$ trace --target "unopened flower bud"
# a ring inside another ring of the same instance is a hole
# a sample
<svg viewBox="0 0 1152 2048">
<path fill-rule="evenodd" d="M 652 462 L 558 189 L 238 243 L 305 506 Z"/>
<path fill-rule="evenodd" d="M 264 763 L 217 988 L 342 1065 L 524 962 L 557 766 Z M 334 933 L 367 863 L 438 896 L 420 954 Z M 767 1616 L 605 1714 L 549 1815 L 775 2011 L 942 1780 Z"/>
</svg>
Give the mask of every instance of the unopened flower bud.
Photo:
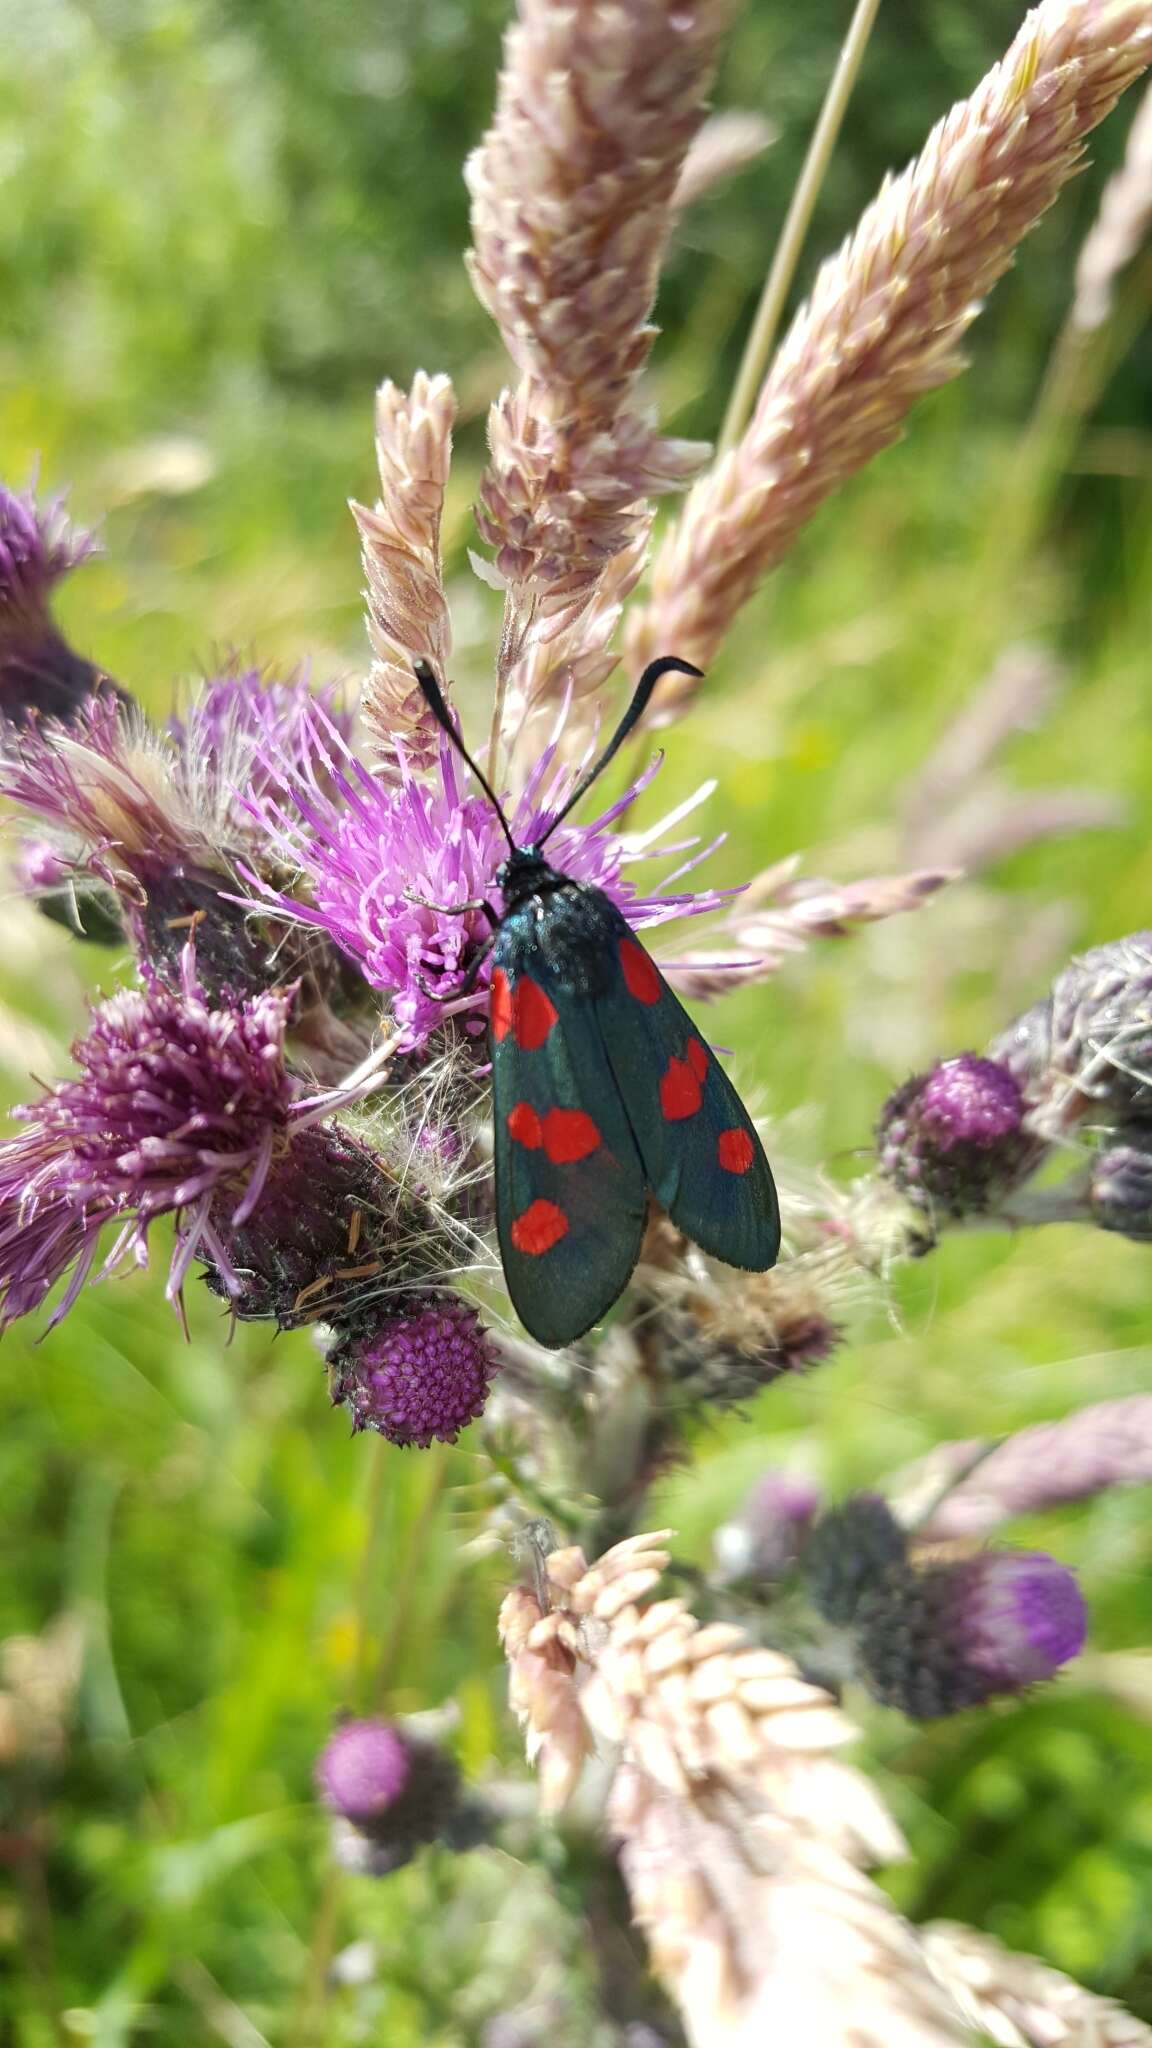
<svg viewBox="0 0 1152 2048">
<path fill-rule="evenodd" d="M 935 1719 L 1048 1679 L 1083 1648 L 1087 1614 L 1074 1574 L 1045 1552 L 987 1552 L 963 1560 L 916 1569 L 899 1565 L 859 1601 L 852 1627 L 860 1676 L 876 1698 L 918 1720 Z"/>
<path fill-rule="evenodd" d="M 346 1826 L 337 1836 L 337 1853 L 348 1866 L 371 1875 L 384 1875 L 410 1861 L 418 1848 L 451 1833 L 453 1820 L 462 1807 L 460 1777 L 455 1761 L 437 1745 L 411 1735 L 400 1724 L 376 1719 L 355 1719 L 338 1726 L 316 1763 L 315 1782 L 321 1799 Z"/>
<path fill-rule="evenodd" d="M 1023 1128 L 1025 1105 L 1018 1082 L 1004 1064 L 970 1052 L 943 1061 L 927 1073 L 912 1078 L 892 1095 L 881 1114 L 877 1136 L 881 1172 L 916 1203 L 957 1217 L 986 1209 L 1032 1168 L 1038 1148 Z"/>
<path fill-rule="evenodd" d="M 428 1448 L 433 1441 L 454 1442 L 462 1429 L 483 1412 L 496 1366 L 485 1331 L 474 1308 L 451 1295 L 420 1295 L 387 1310 L 368 1332 L 345 1341 L 332 1356 L 333 1399 L 351 1408 L 354 1430 L 373 1429 L 398 1445 Z"/>
<path fill-rule="evenodd" d="M 765 1472 L 749 1495 L 736 1519 L 718 1528 L 714 1538 L 714 1553 L 720 1573 L 729 1580 L 750 1579 L 772 1582 L 782 1578 L 796 1564 L 821 1503 L 821 1491 L 815 1482 L 802 1475 L 777 1470 Z"/>
<path fill-rule="evenodd" d="M 1102 1228 L 1141 1242 L 1152 1242 L 1152 1130 L 1129 1125 L 1117 1131 L 1113 1140 L 1099 1152 L 1092 1163 L 1089 1200 L 1094 1220 Z"/>
<path fill-rule="evenodd" d="M 851 1622 L 862 1598 L 894 1568 L 903 1564 L 907 1553 L 907 1536 L 885 1501 L 879 1495 L 861 1493 L 823 1515 L 809 1534 L 804 1551 L 804 1575 L 813 1603 L 826 1620 L 839 1624 Z"/>
</svg>

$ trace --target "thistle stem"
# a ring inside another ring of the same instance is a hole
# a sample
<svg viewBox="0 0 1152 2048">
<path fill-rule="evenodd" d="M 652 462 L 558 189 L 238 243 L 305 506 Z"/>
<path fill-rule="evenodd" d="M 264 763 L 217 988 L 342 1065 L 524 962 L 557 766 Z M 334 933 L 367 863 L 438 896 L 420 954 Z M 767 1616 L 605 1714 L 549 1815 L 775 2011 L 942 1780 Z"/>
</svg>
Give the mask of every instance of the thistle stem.
<svg viewBox="0 0 1152 2048">
<path fill-rule="evenodd" d="M 881 0 L 858 0 L 793 194 L 739 369 L 718 442 L 717 457 L 725 455 L 740 438 L 753 411 L 814 210 L 878 11 Z"/>
</svg>

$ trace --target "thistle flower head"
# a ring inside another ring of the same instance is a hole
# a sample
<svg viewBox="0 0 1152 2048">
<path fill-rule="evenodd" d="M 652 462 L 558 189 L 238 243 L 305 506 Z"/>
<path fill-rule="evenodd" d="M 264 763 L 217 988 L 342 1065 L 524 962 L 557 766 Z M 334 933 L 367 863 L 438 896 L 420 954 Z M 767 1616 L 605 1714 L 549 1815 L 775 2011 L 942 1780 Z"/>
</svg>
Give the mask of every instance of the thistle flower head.
<svg viewBox="0 0 1152 2048">
<path fill-rule="evenodd" d="M 397 1723 L 373 1719 L 349 1720 L 338 1726 L 315 1764 L 315 1783 L 321 1800 L 348 1828 L 338 1841 L 338 1852 L 345 1863 L 370 1875 L 384 1875 L 410 1861 L 417 1848 L 444 1835 L 460 1808 L 460 1777 L 453 1759 L 439 1746 L 414 1736 Z"/>
<path fill-rule="evenodd" d="M 253 820 L 242 797 L 258 793 L 276 778 L 305 774 L 315 755 L 316 731 L 313 714 L 317 706 L 335 731 L 346 740 L 353 720 L 338 704 L 338 686 L 332 682 L 313 692 L 305 669 L 282 678 L 256 667 L 236 664 L 201 684 L 183 716 L 170 718 L 167 730 L 176 744 L 178 776 L 193 806 L 244 841 L 251 836 Z"/>
<path fill-rule="evenodd" d="M 326 727 L 325 784 L 313 773 L 284 780 L 283 795 L 255 800 L 252 807 L 286 861 L 296 864 L 308 901 L 263 886 L 262 893 L 283 915 L 316 926 L 358 963 L 370 984 L 391 997 L 401 1052 L 419 1049 L 443 1018 L 445 1003 L 464 1015 L 471 1030 L 478 1031 L 487 1002 L 485 973 L 467 999 L 453 1000 L 460 980 L 491 932 L 481 911 L 455 915 L 442 909 L 487 896 L 498 912 L 502 901 L 493 878 L 508 850 L 501 824 L 487 797 L 466 793 L 453 749 L 442 743 L 435 780 L 421 782 L 402 761 L 399 784 L 383 784 L 339 746 L 339 736 Z M 717 892 L 640 895 L 623 873 L 627 848 L 610 826 L 648 780 L 647 775 L 590 825 L 565 823 L 549 843 L 548 856 L 564 874 L 604 889 L 636 927 L 713 909 L 723 900 Z M 519 845 L 531 845 L 545 833 L 574 783 L 548 748 L 508 816 L 512 836 Z"/>
<path fill-rule="evenodd" d="M 369 1334 L 352 1338 L 332 1358 L 334 1399 L 350 1406 L 354 1430 L 374 1429 L 396 1445 L 428 1448 L 433 1441 L 454 1442 L 462 1429 L 483 1412 L 496 1364 L 478 1314 L 466 1303 L 456 1297 L 424 1295 L 386 1313 Z"/>
<path fill-rule="evenodd" d="M 1040 1105 L 1040 1119 L 1062 1109 L 1066 1119 L 1087 1113 L 1118 1120 L 1129 1115 L 1144 1117 L 1152 1112 L 1152 931 L 1142 931 L 1095 948 L 1072 960 L 1053 985 L 1050 1070 L 1029 1093 Z"/>
<path fill-rule="evenodd" d="M 259 991 L 275 977 L 268 959 L 274 943 L 227 893 L 235 887 L 233 865 L 240 856 L 259 861 L 251 811 L 242 800 L 278 770 L 298 772 L 306 759 L 312 698 L 304 677 L 270 683 L 254 671 L 235 672 L 209 684 L 202 698 L 164 733 L 151 727 L 139 712 L 107 695 L 89 698 L 68 730 L 52 724 L 9 735 L 0 752 L 0 793 L 32 815 L 45 830 L 44 844 L 67 870 L 86 870 L 116 890 L 125 922 L 143 963 L 177 985 L 181 953 L 190 929 L 196 930 L 200 974 L 208 988 Z M 316 968 L 322 949 L 316 941 L 307 959 L 294 959 L 295 972 Z"/>
<path fill-rule="evenodd" d="M 26 1129 L 0 1145 L 0 1282 L 6 1320 L 28 1311 L 70 1267 L 74 1278 L 59 1313 L 64 1314 L 91 1265 L 102 1227 L 112 1218 L 125 1224 L 108 1264 L 127 1251 L 144 1263 L 149 1226 L 161 1214 L 176 1213 L 180 1220 L 168 1291 L 176 1296 L 192 1258 L 202 1247 L 230 1274 L 232 1267 L 213 1217 L 214 1204 L 222 1199 L 232 1220 L 243 1220 L 258 1201 L 278 1142 L 286 1136 L 293 1088 L 283 1063 L 283 1039 L 293 994 L 279 991 L 212 1009 L 199 982 L 189 947 L 178 995 L 154 983 L 141 991 L 125 990 L 94 1010 L 91 1031 L 73 1047 L 79 1073 L 51 1090 L 39 1103 L 16 1112 Z"/>
<path fill-rule="evenodd" d="M 1074 1574 L 1045 1552 L 988 1551 L 960 1561 L 921 1568 L 896 1567 L 859 1601 L 852 1623 L 860 1675 L 877 1698 L 919 1720 L 937 1718 L 1048 1679 L 1082 1649 L 1086 1633 L 1085 1605 Z"/>
<path fill-rule="evenodd" d="M 725 1578 L 775 1581 L 785 1576 L 797 1562 L 822 1502 L 821 1488 L 804 1475 L 778 1469 L 765 1472 L 749 1494 L 735 1520 L 718 1528 L 713 1542 L 716 1561 Z"/>
<path fill-rule="evenodd" d="M 877 1138 L 882 1173 L 918 1203 L 957 1216 L 987 1208 L 998 1193 L 1011 1186 L 1032 1163 L 1036 1149 L 1024 1129 L 1025 1104 L 1018 1083 L 1007 1067 L 992 1059 L 966 1053 L 941 1062 L 928 1073 L 913 1077 L 890 1097 L 881 1114 Z"/>
<path fill-rule="evenodd" d="M 1141 1242 L 1152 1242 L 1152 1130 L 1136 1125 L 1118 1129 L 1092 1160 L 1089 1193 L 1089 1203 L 1094 1220 L 1102 1228 Z"/>
<path fill-rule="evenodd" d="M 808 1536 L 804 1551 L 804 1577 L 814 1604 L 825 1619 L 836 1624 L 851 1623 L 866 1593 L 904 1563 L 907 1553 L 907 1537 L 885 1501 L 877 1495 L 862 1492 L 822 1516 Z"/>
<path fill-rule="evenodd" d="M 91 537 L 69 527 L 58 500 L 40 508 L 30 495 L 16 495 L 0 486 L 0 714 L 14 723 L 22 723 L 33 714 L 68 721 L 101 681 L 99 670 L 68 647 L 52 621 L 48 602 L 53 586 L 94 551 Z"/>
</svg>

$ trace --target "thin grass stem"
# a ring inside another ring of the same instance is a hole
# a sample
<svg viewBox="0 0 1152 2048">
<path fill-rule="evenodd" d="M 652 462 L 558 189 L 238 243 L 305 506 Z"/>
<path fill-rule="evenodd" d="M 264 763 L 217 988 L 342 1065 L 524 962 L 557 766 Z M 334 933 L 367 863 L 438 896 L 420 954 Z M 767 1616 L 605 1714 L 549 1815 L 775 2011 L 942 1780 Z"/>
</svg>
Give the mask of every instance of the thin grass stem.
<svg viewBox="0 0 1152 2048">
<path fill-rule="evenodd" d="M 819 196 L 878 11 L 881 0 L 859 0 L 837 61 L 779 239 L 727 409 L 717 449 L 720 457 L 734 446 L 747 426 L 773 349 L 783 312 Z"/>
</svg>

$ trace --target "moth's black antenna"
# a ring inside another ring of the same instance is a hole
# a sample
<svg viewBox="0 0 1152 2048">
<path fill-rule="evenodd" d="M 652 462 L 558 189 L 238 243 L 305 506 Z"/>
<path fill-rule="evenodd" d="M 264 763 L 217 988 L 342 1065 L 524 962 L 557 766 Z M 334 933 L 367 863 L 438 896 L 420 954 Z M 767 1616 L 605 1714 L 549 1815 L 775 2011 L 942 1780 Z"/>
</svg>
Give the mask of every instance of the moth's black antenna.
<svg viewBox="0 0 1152 2048">
<path fill-rule="evenodd" d="M 430 664 L 424 658 L 414 660 L 413 668 L 419 688 L 435 720 L 472 772 L 493 806 L 512 852 L 518 851 L 516 844 L 499 800 L 488 779 L 480 769 L 464 745 L 444 698 L 441 687 Z"/>
<path fill-rule="evenodd" d="M 579 783 L 543 836 L 536 844 L 541 847 L 599 777 L 642 717 L 659 682 L 666 673 L 675 672 L 698 678 L 704 673 L 692 665 L 676 657 L 662 657 L 651 662 L 644 670 L 628 707 L 610 742 Z"/>
</svg>

